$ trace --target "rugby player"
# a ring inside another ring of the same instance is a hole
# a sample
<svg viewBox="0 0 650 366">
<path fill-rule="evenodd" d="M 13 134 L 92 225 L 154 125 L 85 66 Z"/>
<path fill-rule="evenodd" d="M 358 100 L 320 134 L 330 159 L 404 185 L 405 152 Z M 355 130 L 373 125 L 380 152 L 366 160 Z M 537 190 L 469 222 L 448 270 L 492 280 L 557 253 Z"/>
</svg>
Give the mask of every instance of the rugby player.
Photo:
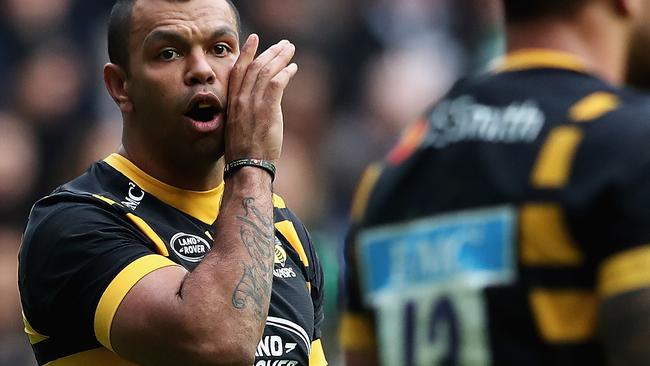
<svg viewBox="0 0 650 366">
<path fill-rule="evenodd" d="M 26 330 L 39 365 L 286 365 L 327 365 L 320 343 L 323 287 L 320 265 L 305 228 L 273 191 L 273 180 L 282 145 L 282 94 L 298 67 L 290 62 L 296 48 L 285 39 L 256 56 L 259 36 L 251 34 L 240 49 L 240 23 L 237 10 L 229 0 L 118 0 L 111 13 L 108 41 L 110 61 L 103 70 L 106 87 L 123 115 L 122 145 L 118 152 L 91 166 L 87 172 L 36 203 L 30 215 L 19 257 L 19 283 Z M 223 155 L 226 167 L 218 161 Z"/>
<path fill-rule="evenodd" d="M 650 44 L 650 0 L 504 0 L 508 55 L 488 73 L 458 82 L 449 93 L 406 131 L 403 138 L 383 162 L 371 166 L 362 178 L 353 207 L 353 226 L 346 245 L 345 299 L 341 335 L 348 365 L 605 365 L 650 365 L 650 151 L 650 99 L 622 86 L 631 45 L 647 49 Z"/>
</svg>

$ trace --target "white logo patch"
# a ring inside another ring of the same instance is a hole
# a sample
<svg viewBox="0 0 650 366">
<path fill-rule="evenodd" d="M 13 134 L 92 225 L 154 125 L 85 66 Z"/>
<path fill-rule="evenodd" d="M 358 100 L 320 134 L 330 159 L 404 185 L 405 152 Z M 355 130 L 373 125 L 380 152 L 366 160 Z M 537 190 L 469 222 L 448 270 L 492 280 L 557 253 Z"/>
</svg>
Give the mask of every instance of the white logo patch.
<svg viewBox="0 0 650 366">
<path fill-rule="evenodd" d="M 293 278 L 298 277 L 292 267 L 286 267 L 287 255 L 286 251 L 283 247 L 279 239 L 276 236 L 275 240 L 274 253 L 275 254 L 274 263 L 273 276 L 279 278 Z"/>
<path fill-rule="evenodd" d="M 143 191 L 132 182 L 129 182 L 129 188 L 127 196 L 125 198 L 121 203 L 132 210 L 135 210 L 145 196 L 145 192 Z M 138 192 L 139 190 L 139 194 L 133 192 Z"/>
<path fill-rule="evenodd" d="M 177 255 L 183 259 L 192 262 L 200 262 L 210 249 L 210 244 L 204 239 L 198 236 L 181 232 L 174 235 L 170 242 L 170 246 Z"/>
</svg>

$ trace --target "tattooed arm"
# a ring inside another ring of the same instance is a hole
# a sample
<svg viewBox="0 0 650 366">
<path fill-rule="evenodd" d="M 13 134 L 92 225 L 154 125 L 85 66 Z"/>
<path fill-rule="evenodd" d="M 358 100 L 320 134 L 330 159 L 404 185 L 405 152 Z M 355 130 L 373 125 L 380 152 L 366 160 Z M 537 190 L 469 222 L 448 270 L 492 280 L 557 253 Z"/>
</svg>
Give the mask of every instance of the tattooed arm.
<svg viewBox="0 0 650 366">
<path fill-rule="evenodd" d="M 240 231 L 242 241 L 252 259 L 252 263 L 242 262 L 243 272 L 239 282 L 238 282 L 232 295 L 233 306 L 238 309 L 245 309 L 250 302 L 253 312 L 257 319 L 261 320 L 265 319 L 268 308 L 268 298 L 270 294 L 272 279 L 271 272 L 273 267 L 272 255 L 273 232 L 273 218 L 266 215 L 256 206 L 256 200 L 251 197 L 246 197 L 241 201 L 246 212 L 244 216 L 236 216 L 242 224 Z"/>
<path fill-rule="evenodd" d="M 218 219 L 215 223 L 215 235 L 213 248 L 191 274 L 176 266 L 161 268 L 143 277 L 127 294 L 119 307 L 112 323 L 111 339 L 113 347 L 120 356 L 143 365 L 253 365 L 256 347 L 263 333 L 271 295 L 274 235 L 271 177 L 265 170 L 246 166 L 227 176 Z M 282 139 L 282 119 L 280 104 L 282 92 L 296 70 L 294 66 L 285 65 L 294 53 L 293 45 L 285 41 L 269 49 L 253 60 L 258 40 L 252 35 L 242 49 L 242 53 L 230 76 L 228 116 L 225 134 L 225 161 L 246 157 L 259 158 L 274 161 L 279 157 Z"/>
<path fill-rule="evenodd" d="M 147 275 L 134 286 L 118 308 L 111 333 L 114 349 L 120 355 L 139 364 L 166 365 L 252 365 L 256 346 L 263 332 L 271 294 L 274 236 L 271 176 L 261 169 L 245 167 L 228 178 L 215 231 L 215 241 L 212 249 L 191 273 L 178 266 L 161 268 Z"/>
</svg>

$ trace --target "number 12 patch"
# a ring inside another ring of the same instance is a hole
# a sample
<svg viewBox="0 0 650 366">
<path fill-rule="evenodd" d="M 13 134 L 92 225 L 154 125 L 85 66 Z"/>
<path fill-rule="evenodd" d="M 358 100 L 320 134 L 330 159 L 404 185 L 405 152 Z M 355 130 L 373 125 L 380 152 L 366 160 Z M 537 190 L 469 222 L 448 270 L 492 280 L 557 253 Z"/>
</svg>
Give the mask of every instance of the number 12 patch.
<svg viewBox="0 0 650 366">
<path fill-rule="evenodd" d="M 515 278 L 514 249 L 515 211 L 510 205 L 485 209 L 460 211 L 362 231 L 359 237 L 358 255 L 365 302 L 376 310 L 382 357 L 386 365 L 489 365 L 489 358 L 483 290 L 487 286 L 511 284 Z"/>
</svg>

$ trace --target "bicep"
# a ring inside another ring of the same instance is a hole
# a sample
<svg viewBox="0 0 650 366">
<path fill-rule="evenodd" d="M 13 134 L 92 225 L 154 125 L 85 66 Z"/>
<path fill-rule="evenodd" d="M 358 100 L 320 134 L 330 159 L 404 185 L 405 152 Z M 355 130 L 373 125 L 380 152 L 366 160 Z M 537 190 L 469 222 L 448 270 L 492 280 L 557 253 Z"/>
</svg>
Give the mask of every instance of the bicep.
<svg viewBox="0 0 650 366">
<path fill-rule="evenodd" d="M 123 357 L 142 364 L 154 364 L 158 365 L 179 364 L 184 361 L 177 359 L 183 355 L 178 349 L 189 349 L 192 345 L 184 344 L 193 340 L 183 333 L 183 320 L 192 320 L 191 314 L 182 314 L 180 291 L 181 284 L 187 274 L 185 269 L 172 263 L 165 265 L 165 257 L 158 258 L 153 258 L 147 263 L 135 261 L 116 277 L 103 295 L 97 310 L 95 329 L 102 344 Z M 200 318 L 194 320 L 200 323 Z"/>
</svg>

